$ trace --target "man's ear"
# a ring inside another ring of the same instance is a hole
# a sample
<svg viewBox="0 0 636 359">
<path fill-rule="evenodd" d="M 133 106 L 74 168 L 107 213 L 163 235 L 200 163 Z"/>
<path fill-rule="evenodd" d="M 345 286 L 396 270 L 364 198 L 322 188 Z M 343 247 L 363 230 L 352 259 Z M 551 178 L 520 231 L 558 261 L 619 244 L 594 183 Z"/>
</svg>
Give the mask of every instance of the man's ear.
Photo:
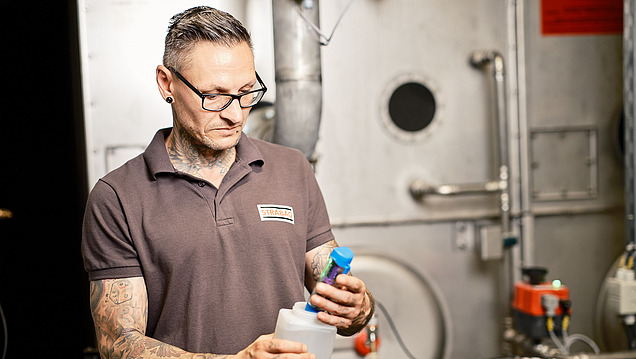
<svg viewBox="0 0 636 359">
<path fill-rule="evenodd" d="M 169 97 L 173 98 L 172 86 L 172 82 L 173 78 L 171 71 L 166 67 L 162 65 L 158 65 L 156 71 L 156 79 L 160 93 L 165 101 Z"/>
</svg>

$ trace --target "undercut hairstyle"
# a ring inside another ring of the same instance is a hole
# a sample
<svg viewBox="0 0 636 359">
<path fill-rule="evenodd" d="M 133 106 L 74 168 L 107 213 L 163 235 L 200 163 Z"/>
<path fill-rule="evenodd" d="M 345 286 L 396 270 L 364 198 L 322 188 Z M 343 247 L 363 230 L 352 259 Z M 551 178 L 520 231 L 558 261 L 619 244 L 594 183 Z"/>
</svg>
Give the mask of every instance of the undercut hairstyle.
<svg viewBox="0 0 636 359">
<path fill-rule="evenodd" d="M 228 13 L 208 6 L 200 6 L 191 8 L 173 16 L 170 20 L 166 37 L 163 61 L 164 66 L 169 66 L 178 69 L 184 64 L 190 51 L 198 42 L 207 41 L 217 44 L 221 44 L 229 47 L 245 43 L 253 50 L 253 46 L 250 34 L 241 22 Z"/>
</svg>

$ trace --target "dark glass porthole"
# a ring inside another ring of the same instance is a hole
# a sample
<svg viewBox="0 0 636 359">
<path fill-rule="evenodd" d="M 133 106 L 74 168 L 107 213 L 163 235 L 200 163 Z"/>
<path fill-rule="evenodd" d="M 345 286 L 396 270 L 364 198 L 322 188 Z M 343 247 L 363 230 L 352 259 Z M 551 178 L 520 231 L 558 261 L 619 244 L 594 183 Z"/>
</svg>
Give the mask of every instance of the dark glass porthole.
<svg viewBox="0 0 636 359">
<path fill-rule="evenodd" d="M 399 129 L 409 132 L 416 132 L 422 130 L 432 123 L 436 110 L 436 102 L 432 92 L 425 86 L 419 83 L 413 82 L 409 82 L 398 87 L 391 95 L 388 106 L 389 115 L 392 121 Z"/>
</svg>

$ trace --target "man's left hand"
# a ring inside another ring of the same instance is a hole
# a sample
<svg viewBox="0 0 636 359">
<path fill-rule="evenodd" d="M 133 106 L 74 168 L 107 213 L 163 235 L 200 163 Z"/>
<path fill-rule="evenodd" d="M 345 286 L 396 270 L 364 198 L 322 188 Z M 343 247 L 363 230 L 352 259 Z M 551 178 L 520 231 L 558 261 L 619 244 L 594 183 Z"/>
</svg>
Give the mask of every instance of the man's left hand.
<svg viewBox="0 0 636 359">
<path fill-rule="evenodd" d="M 311 302 L 316 308 L 324 310 L 318 313 L 317 318 L 321 321 L 328 324 L 336 326 L 340 335 L 349 336 L 359 332 L 365 326 L 372 315 L 374 310 L 374 304 L 372 296 L 367 290 L 363 281 L 354 276 L 341 274 L 336 277 L 336 286 L 332 286 L 324 283 L 318 283 L 315 288 L 317 295 L 312 295 L 310 299 Z"/>
</svg>

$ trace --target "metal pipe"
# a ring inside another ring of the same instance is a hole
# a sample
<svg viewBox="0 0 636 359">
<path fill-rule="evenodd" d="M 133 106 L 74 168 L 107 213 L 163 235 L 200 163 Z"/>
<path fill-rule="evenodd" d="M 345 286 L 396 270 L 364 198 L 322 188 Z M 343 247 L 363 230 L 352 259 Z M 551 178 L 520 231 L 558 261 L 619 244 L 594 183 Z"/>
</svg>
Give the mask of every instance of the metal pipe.
<svg viewBox="0 0 636 359">
<path fill-rule="evenodd" d="M 310 7 L 295 0 L 273 0 L 273 21 L 276 91 L 275 113 L 276 117 L 274 127 L 273 142 L 298 149 L 309 159 L 312 159 L 319 132 L 322 104 L 321 61 L 321 44 L 311 36 L 307 22 L 300 16 L 300 12 L 314 24 L 319 25 L 319 0 L 313 0 Z"/>
<path fill-rule="evenodd" d="M 514 285 L 514 274 L 515 268 L 510 246 L 517 242 L 512 232 L 511 223 L 510 185 L 509 162 L 509 150 L 508 146 L 509 136 L 506 101 L 505 71 L 504 60 L 499 52 L 487 50 L 489 51 L 474 51 L 470 58 L 471 64 L 477 68 L 484 68 L 487 64 L 491 65 L 494 83 L 493 106 L 496 121 L 497 135 L 497 151 L 500 189 L 499 194 L 499 206 L 500 212 L 502 245 L 509 250 L 504 250 L 503 263 L 504 268 L 501 272 L 501 292 L 502 316 L 505 320 L 509 314 L 508 304 L 511 298 Z"/>
<path fill-rule="evenodd" d="M 470 61 L 473 66 L 480 68 L 488 64 L 492 64 L 492 73 L 494 80 L 494 107 L 498 134 L 497 149 L 499 165 L 499 179 L 502 183 L 501 190 L 499 195 L 502 227 L 502 232 L 504 236 L 510 236 L 511 229 L 510 220 L 510 202 L 509 179 L 509 160 L 508 137 L 508 128 L 506 112 L 505 70 L 503 57 L 497 51 L 475 51 L 471 56 Z"/>
<path fill-rule="evenodd" d="M 501 191 L 501 186 L 504 185 L 501 181 L 492 181 L 484 183 L 449 184 L 439 185 L 436 186 L 428 184 L 420 180 L 414 180 L 411 184 L 409 190 L 414 198 L 419 199 L 427 195 L 456 195 L 479 194 L 495 193 Z"/>
<path fill-rule="evenodd" d="M 625 169 L 624 173 L 625 189 L 624 199 L 625 203 L 625 218 L 626 226 L 625 230 L 626 242 L 626 247 L 633 246 L 636 240 L 636 176 L 633 174 L 636 167 L 636 156 L 634 152 L 634 144 L 636 140 L 636 128 L 635 124 L 636 110 L 636 78 L 635 74 L 636 60 L 634 41 L 636 37 L 636 27 L 634 23 L 636 19 L 636 12 L 633 1 L 624 0 L 624 27 L 623 50 L 623 63 L 624 81 L 623 85 L 624 119 L 624 161 Z"/>
<path fill-rule="evenodd" d="M 470 61 L 473 66 L 480 68 L 488 64 L 492 64 L 494 81 L 494 106 L 498 138 L 497 145 L 498 169 L 498 181 L 491 181 L 481 184 L 447 184 L 436 186 L 426 184 L 419 180 L 413 181 L 410 186 L 410 192 L 414 198 L 420 199 L 425 195 L 433 194 L 442 195 L 491 193 L 499 193 L 499 205 L 502 230 L 502 235 L 504 239 L 513 237 L 511 229 L 511 212 L 509 182 L 509 172 L 508 129 L 506 111 L 506 102 L 504 61 L 502 55 L 495 51 L 476 51 L 470 56 Z"/>
<path fill-rule="evenodd" d="M 530 153 L 528 107 L 526 72 L 526 30 L 527 26 L 525 22 L 526 16 L 524 3 L 516 0 L 509 0 L 514 2 L 515 12 L 513 19 L 514 27 L 511 32 L 515 33 L 514 51 L 511 46 L 511 51 L 516 52 L 516 56 L 510 57 L 515 64 L 512 68 L 516 68 L 517 84 L 515 91 L 518 107 L 517 118 L 519 146 L 519 164 L 520 190 L 519 207 L 522 214 L 520 227 L 521 235 L 521 264 L 532 267 L 535 263 L 534 236 L 535 219 L 532 213 L 532 204 L 531 200 L 532 192 L 530 177 Z M 519 270 L 516 275 L 520 276 Z"/>
</svg>

